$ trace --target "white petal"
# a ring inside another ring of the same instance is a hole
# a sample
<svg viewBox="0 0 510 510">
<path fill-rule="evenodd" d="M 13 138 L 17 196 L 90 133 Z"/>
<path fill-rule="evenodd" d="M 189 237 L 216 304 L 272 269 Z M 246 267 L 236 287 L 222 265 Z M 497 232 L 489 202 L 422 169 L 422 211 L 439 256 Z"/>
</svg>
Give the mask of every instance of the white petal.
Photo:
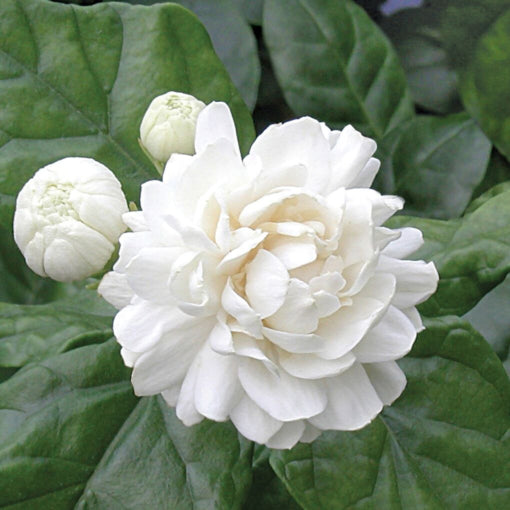
<svg viewBox="0 0 510 510">
<path fill-rule="evenodd" d="M 355 363 L 350 369 L 336 377 L 324 380 L 328 390 L 328 405 L 325 411 L 317 416 L 310 418 L 310 423 L 323 430 L 356 430 L 362 428 L 373 420 L 381 410 L 383 405 L 361 364 Z"/>
<path fill-rule="evenodd" d="M 269 252 L 265 250 L 260 250 L 251 263 L 247 265 L 245 290 L 250 306 L 263 318 L 268 317 L 278 310 L 285 300 L 289 279 L 288 271 L 279 259 Z"/>
<path fill-rule="evenodd" d="M 237 356 L 219 354 L 214 351 L 206 344 L 200 353 L 200 362 L 198 367 L 194 390 L 195 400 L 195 406 L 198 412 L 208 418 L 217 421 L 223 421 L 227 420 L 230 413 L 239 401 L 243 393 L 238 378 L 238 360 Z"/>
<path fill-rule="evenodd" d="M 380 167 L 381 163 L 378 159 L 374 158 L 370 158 L 365 166 L 358 175 L 349 185 L 350 188 L 367 188 L 371 186 L 374 179 Z"/>
<path fill-rule="evenodd" d="M 122 218 L 127 227 L 134 232 L 141 231 L 145 231 L 149 228 L 145 219 L 143 211 L 130 211 L 123 214 Z"/>
<path fill-rule="evenodd" d="M 306 422 L 306 426 L 302 436 L 299 441 L 303 443 L 311 443 L 321 435 L 322 431 L 309 423 L 310 422 Z"/>
<path fill-rule="evenodd" d="M 296 268 L 303 266 L 312 262 L 317 259 L 317 249 L 312 238 L 303 238 L 297 239 L 293 238 L 289 239 L 285 237 L 272 237 L 266 242 L 265 247 L 268 250 L 279 259 L 289 271 Z"/>
<path fill-rule="evenodd" d="M 305 117 L 278 125 L 271 125 L 253 143 L 250 153 L 258 155 L 261 159 L 264 167 L 268 173 L 276 172 L 279 168 L 300 165 L 308 169 L 308 181 L 306 185 L 307 189 L 316 192 L 321 192 L 327 184 L 330 172 L 329 165 L 329 157 L 330 151 L 329 142 L 324 135 L 319 122 L 308 117 Z"/>
<path fill-rule="evenodd" d="M 267 447 L 275 449 L 290 449 L 300 440 L 305 430 L 305 423 L 301 420 L 297 421 L 293 421 L 288 423 L 284 423 L 280 430 L 268 440 L 265 444 Z"/>
<path fill-rule="evenodd" d="M 252 235 L 241 243 L 240 245 L 230 251 L 219 263 L 216 270 L 219 273 L 227 275 L 232 275 L 238 272 L 248 257 L 251 251 L 259 246 L 267 236 L 267 233 L 256 230 L 252 230 Z"/>
<path fill-rule="evenodd" d="M 374 140 L 365 137 L 351 126 L 349 125 L 343 129 L 337 142 L 331 151 L 332 171 L 332 175 L 331 180 L 328 186 L 328 191 L 333 191 L 341 187 L 354 187 L 354 183 L 359 179 L 361 173 L 369 161 L 377 146 Z"/>
<path fill-rule="evenodd" d="M 195 147 L 197 153 L 203 151 L 208 145 L 213 144 L 219 139 L 223 138 L 229 141 L 232 147 L 239 156 L 240 153 L 234 121 L 228 105 L 222 102 L 212 102 L 201 111 L 198 117 L 196 130 Z"/>
<path fill-rule="evenodd" d="M 243 387 L 250 398 L 259 406 L 275 419 L 283 421 L 292 421 L 317 415 L 325 409 L 327 402 L 326 394 L 320 382 L 295 378 L 283 371 L 277 376 L 267 369 L 262 362 L 257 361 L 247 358 L 243 358 L 240 363 L 239 372 L 239 378 Z"/>
<path fill-rule="evenodd" d="M 187 372 L 182 385 L 180 391 L 176 407 L 176 416 L 187 426 L 191 426 L 196 424 L 203 420 L 204 417 L 198 412 L 195 406 L 195 388 L 198 369 L 201 361 L 200 357 L 196 356 L 193 361 Z"/>
<path fill-rule="evenodd" d="M 230 277 L 222 293 L 222 307 L 227 313 L 236 319 L 239 324 L 245 328 L 247 332 L 258 338 L 262 338 L 261 329 L 262 325 L 260 317 L 249 305 L 234 289 Z"/>
<path fill-rule="evenodd" d="M 359 293 L 352 298 L 352 305 L 343 307 L 336 313 L 320 321 L 316 334 L 327 339 L 324 350 L 317 354 L 326 359 L 333 359 L 344 355 L 358 344 L 370 327 L 380 316 L 386 310 L 395 291 L 395 278 L 391 275 L 376 274 Z"/>
<path fill-rule="evenodd" d="M 401 260 L 381 255 L 377 269 L 381 272 L 394 274 L 397 280 L 396 293 L 391 303 L 400 308 L 408 308 L 423 302 L 431 296 L 436 290 L 439 277 L 435 266 L 432 262 Z"/>
<path fill-rule="evenodd" d="M 281 428 L 283 423 L 270 416 L 258 406 L 246 395 L 243 397 L 230 413 L 230 417 L 233 423 L 242 435 L 252 441 L 263 444 Z"/>
<path fill-rule="evenodd" d="M 384 405 L 390 405 L 399 397 L 405 388 L 406 384 L 406 377 L 395 361 L 384 362 L 364 365 L 367 374 L 373 386 Z"/>
<path fill-rule="evenodd" d="M 133 367 L 136 361 L 141 355 L 141 353 L 136 353 L 128 350 L 124 348 L 121 348 L 120 353 L 125 365 L 128 367 Z"/>
<path fill-rule="evenodd" d="M 211 320 L 193 319 L 187 328 L 174 329 L 165 334 L 154 348 L 142 354 L 135 362 L 131 380 L 136 394 L 141 396 L 158 394 L 166 389 L 182 382 L 187 371 L 204 342 L 213 324 Z"/>
<path fill-rule="evenodd" d="M 110 271 L 103 276 L 97 290 L 100 295 L 109 303 L 119 310 L 128 305 L 134 295 L 133 291 L 129 285 L 126 276 L 123 274 L 118 273 L 114 271 Z"/>
<path fill-rule="evenodd" d="M 219 354 L 228 354 L 234 352 L 234 347 L 232 338 L 232 334 L 230 329 L 224 322 L 218 321 L 212 330 L 208 338 L 208 341 L 211 348 L 212 349 Z"/>
<path fill-rule="evenodd" d="M 415 228 L 409 227 L 395 230 L 401 233 L 400 237 L 389 244 L 382 252 L 384 256 L 402 259 L 410 255 L 419 249 L 423 244 L 423 237 L 421 231 Z"/>
<path fill-rule="evenodd" d="M 296 353 L 311 353 L 322 352 L 325 348 L 328 342 L 323 338 L 314 334 L 310 334 L 290 333 L 269 328 L 263 327 L 262 331 L 265 337 L 271 341 L 272 343 L 289 352 Z"/>
<path fill-rule="evenodd" d="M 309 286 L 301 281 L 291 277 L 289 284 L 287 293 L 283 305 L 272 315 L 266 319 L 265 324 L 273 329 L 294 333 L 302 333 L 307 334 L 313 332 L 317 328 L 319 316 L 315 304 L 315 300 L 312 296 Z"/>
<path fill-rule="evenodd" d="M 293 354 L 284 352 L 280 352 L 279 357 L 280 364 L 289 374 L 299 378 L 310 379 L 320 379 L 327 377 L 335 376 L 349 368 L 357 360 L 353 354 L 349 353 L 340 358 L 331 360 L 326 360 L 312 354 Z"/>
<path fill-rule="evenodd" d="M 138 253 L 129 263 L 126 268 L 126 275 L 129 285 L 135 293 L 144 299 L 149 300 L 162 305 L 173 301 L 172 293 L 170 292 L 169 281 L 173 263 L 184 250 L 179 247 L 155 247 L 151 248 L 142 248 Z"/>
<path fill-rule="evenodd" d="M 363 363 L 370 363 L 386 361 L 398 359 L 406 355 L 411 349 L 416 337 L 416 329 L 406 315 L 394 306 L 390 306 L 385 314 L 375 327 L 370 330 L 356 346 L 353 350 L 353 352 L 358 360 Z"/>
</svg>

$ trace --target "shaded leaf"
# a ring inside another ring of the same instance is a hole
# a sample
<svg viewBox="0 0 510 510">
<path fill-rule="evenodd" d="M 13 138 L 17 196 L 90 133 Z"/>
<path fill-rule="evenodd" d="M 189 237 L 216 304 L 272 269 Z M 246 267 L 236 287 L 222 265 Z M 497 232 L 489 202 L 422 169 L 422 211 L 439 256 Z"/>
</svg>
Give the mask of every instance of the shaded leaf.
<svg viewBox="0 0 510 510">
<path fill-rule="evenodd" d="M 266 0 L 264 6 L 264 37 L 270 52 L 276 74 L 287 101 L 296 115 L 309 115 L 325 122 L 332 127 L 342 127 L 346 124 L 352 124 L 366 135 L 379 138 L 413 116 L 413 108 L 404 73 L 395 52 L 386 37 L 362 9 L 349 0 L 292 0 L 285 2 Z"/>
<path fill-rule="evenodd" d="M 253 128 L 249 113 L 212 48 L 207 32 L 194 16 L 180 6 L 165 4 L 148 7 L 114 3 L 104 3 L 85 8 L 36 0 L 5 0 L 0 3 L 0 175 L 0 223 L 10 229 L 16 193 L 40 166 L 66 156 L 83 156 L 92 157 L 105 164 L 119 177 L 129 200 L 138 199 L 140 183 L 158 175 L 138 145 L 139 123 L 152 98 L 169 90 L 185 91 L 204 101 L 221 100 L 228 102 L 236 120 L 242 146 L 246 151 L 253 137 Z"/>
<path fill-rule="evenodd" d="M 452 113 L 462 109 L 457 88 L 457 79 L 455 71 L 449 61 L 441 35 L 440 24 L 440 18 L 437 11 L 425 8 L 406 9 L 383 19 L 381 26 L 394 45 L 406 74 L 407 79 L 413 100 L 423 108 L 432 112 L 443 113 Z"/>
<path fill-rule="evenodd" d="M 263 4 L 264 0 L 232 0 L 240 9 L 243 15 L 248 22 L 253 25 L 262 25 L 262 20 Z"/>
<path fill-rule="evenodd" d="M 21 505 L 35 509 L 67 510 L 77 503 L 77 508 L 153 508 L 173 510 L 195 508 L 239 508 L 250 481 L 251 447 L 248 442 L 239 440 L 237 433 L 231 425 L 206 422 L 192 428 L 185 428 L 158 398 L 137 399 L 133 396 L 127 369 L 123 366 L 116 341 L 112 340 L 102 344 L 86 346 L 25 367 L 0 386 L 0 507 Z"/>
<path fill-rule="evenodd" d="M 462 113 L 443 117 L 417 117 L 390 134 L 381 143 L 379 154 L 383 164 L 378 176 L 379 187 L 386 193 L 392 193 L 404 197 L 406 201 L 405 213 L 443 219 L 460 216 L 468 204 L 475 189 L 483 178 L 490 158 L 491 144 L 477 125 L 467 114 Z"/>
<path fill-rule="evenodd" d="M 466 323 L 454 316 L 429 321 L 427 330 L 420 335 L 411 354 L 400 362 L 408 381 L 404 394 L 376 420 L 359 432 L 327 433 L 309 445 L 300 445 L 289 451 L 272 451 L 271 464 L 291 493 L 305 509 L 369 509 L 376 508 L 413 510 L 417 508 L 436 509 L 505 508 L 510 505 L 510 441 L 508 432 L 510 425 L 510 383 L 500 362 L 483 338 Z"/>
<path fill-rule="evenodd" d="M 506 10 L 490 28 L 478 42 L 472 58 L 460 75 L 461 92 L 463 101 L 467 109 L 478 122 L 487 135 L 502 154 L 510 161 L 510 54 L 508 50 L 510 46 L 510 10 Z"/>
<path fill-rule="evenodd" d="M 112 336 L 112 318 L 116 311 L 112 306 L 108 304 L 94 291 L 83 290 L 73 298 L 42 305 L 35 305 L 31 306 L 0 303 L 0 367 L 20 367 L 34 361 L 39 361 L 55 354 L 64 352 L 91 343 L 103 342 Z"/>
</svg>

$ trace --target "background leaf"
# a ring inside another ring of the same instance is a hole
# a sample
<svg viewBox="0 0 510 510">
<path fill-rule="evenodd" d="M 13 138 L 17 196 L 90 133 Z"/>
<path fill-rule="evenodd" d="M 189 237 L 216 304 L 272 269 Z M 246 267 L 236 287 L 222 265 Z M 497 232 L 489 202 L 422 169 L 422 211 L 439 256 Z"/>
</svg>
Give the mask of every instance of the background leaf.
<svg viewBox="0 0 510 510">
<path fill-rule="evenodd" d="M 127 369 L 123 366 L 116 341 L 112 340 L 102 344 L 86 346 L 26 367 L 0 385 L 0 507 L 22 505 L 26 508 L 37 509 L 67 510 L 77 504 L 76 508 L 153 508 L 173 510 L 195 508 L 239 508 L 251 479 L 251 444 L 240 439 L 232 425 L 206 422 L 191 428 L 184 427 L 159 398 L 136 399 L 132 393 Z"/>
<path fill-rule="evenodd" d="M 405 214 L 445 219 L 460 216 L 468 204 L 475 190 L 483 178 L 490 158 L 491 144 L 477 125 L 467 114 L 462 113 L 444 117 L 420 116 L 406 123 L 383 139 L 378 152 L 382 165 L 377 178 L 378 187 L 385 193 L 396 194 L 405 198 Z"/>
<path fill-rule="evenodd" d="M 242 2 L 235 0 L 175 0 L 175 2 L 194 12 L 204 25 L 210 36 L 215 50 L 228 71 L 232 80 L 249 108 L 253 111 L 257 98 L 260 75 L 260 64 L 258 58 L 256 41 L 252 31 L 243 14 L 256 16 L 256 1 L 250 9 L 251 4 L 241 5 Z M 151 5 L 164 2 L 166 0 L 120 0 L 128 3 L 146 5 Z M 245 8 L 242 13 L 240 8 Z"/>
<path fill-rule="evenodd" d="M 510 472 L 503 467 L 510 464 L 510 442 L 508 432 L 510 425 L 510 383 L 500 362 L 485 341 L 467 324 L 454 316 L 430 321 L 427 330 L 421 333 L 410 355 L 400 362 L 409 382 L 403 396 L 370 425 L 355 433 L 327 433 L 309 445 L 300 445 L 289 451 L 272 451 L 271 464 L 293 495 L 305 509 L 362 509 L 375 508 L 413 510 L 419 508 L 433 509 L 504 508 L 510 506 Z"/>
<path fill-rule="evenodd" d="M 64 352 L 91 343 L 97 343 L 106 340 L 112 336 L 112 319 L 116 311 L 112 306 L 107 303 L 94 291 L 83 290 L 72 298 L 43 305 L 28 306 L 0 303 L 0 367 L 21 367 L 33 361 L 39 361 L 55 354 Z"/>
<path fill-rule="evenodd" d="M 346 124 L 352 124 L 366 135 L 380 139 L 386 133 L 413 116 L 413 108 L 404 73 L 393 49 L 386 37 L 362 9 L 348 0 L 290 0 L 286 2 L 275 0 L 265 0 L 263 30 L 277 77 L 288 103 L 297 116 L 309 115 L 327 123 L 331 127 L 342 127 Z"/>
<path fill-rule="evenodd" d="M 428 7 L 406 9 L 382 19 L 381 25 L 395 47 L 405 72 L 413 100 L 424 109 L 433 112 L 446 114 L 460 111 L 462 108 L 457 88 L 457 79 L 455 71 L 448 58 L 441 32 L 439 12 Z"/>
<path fill-rule="evenodd" d="M 194 16 L 180 6 L 165 4 L 148 7 L 105 3 L 85 8 L 52 3 L 45 0 L 3 0 L 0 5 L 0 108 L 0 224 L 10 230 L 15 197 L 20 188 L 38 168 L 57 159 L 70 155 L 92 157 L 107 165 L 118 176 L 129 199 L 137 200 L 140 183 L 158 175 L 138 146 L 138 131 L 142 116 L 153 97 L 169 90 L 178 90 L 193 94 L 204 101 L 223 100 L 229 104 L 235 117 L 242 147 L 246 149 L 253 138 L 253 128 L 249 113 L 212 48 L 206 31 Z"/>
<path fill-rule="evenodd" d="M 510 54 L 508 50 L 510 46 L 510 8 L 493 24 L 478 42 L 473 56 L 469 63 L 460 74 L 461 93 L 465 106 L 471 114 L 480 124 L 483 129 L 501 153 L 510 161 Z"/>
</svg>

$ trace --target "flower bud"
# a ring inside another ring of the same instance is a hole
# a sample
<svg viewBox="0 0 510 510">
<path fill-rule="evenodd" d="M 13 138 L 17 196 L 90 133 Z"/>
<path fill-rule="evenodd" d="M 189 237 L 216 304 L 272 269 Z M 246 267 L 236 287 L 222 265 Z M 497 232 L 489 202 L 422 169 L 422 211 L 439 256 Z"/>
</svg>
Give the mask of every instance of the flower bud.
<svg viewBox="0 0 510 510">
<path fill-rule="evenodd" d="M 121 217 L 128 210 L 125 197 L 119 182 L 111 171 L 99 162 L 88 158 L 70 157 L 58 161 L 40 169 L 23 187 L 17 198 L 14 220 L 14 238 L 28 265 L 33 271 L 41 276 L 64 282 L 83 279 L 100 271 L 110 259 L 119 237 L 127 229 Z"/>
<path fill-rule="evenodd" d="M 206 105 L 191 95 L 171 91 L 154 98 L 143 117 L 140 129 L 141 144 L 151 157 L 157 162 L 164 165 L 173 153 L 194 154 L 195 129 L 198 115 Z"/>
</svg>

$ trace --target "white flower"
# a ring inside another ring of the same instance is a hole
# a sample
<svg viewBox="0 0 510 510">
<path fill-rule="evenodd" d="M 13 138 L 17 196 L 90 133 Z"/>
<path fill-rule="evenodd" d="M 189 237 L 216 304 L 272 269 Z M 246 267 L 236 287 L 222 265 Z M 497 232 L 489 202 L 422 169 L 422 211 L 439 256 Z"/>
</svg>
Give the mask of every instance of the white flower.
<svg viewBox="0 0 510 510">
<path fill-rule="evenodd" d="M 17 198 L 14 220 L 14 238 L 28 265 L 33 271 L 41 276 L 64 282 L 83 279 L 101 270 L 112 255 L 119 236 L 127 229 L 121 217 L 128 210 L 125 198 L 119 182 L 110 170 L 93 159 L 76 157 L 70 157 L 58 161 L 40 169 L 23 187 Z"/>
<path fill-rule="evenodd" d="M 165 164 L 173 153 L 193 154 L 196 124 L 198 115 L 205 106 L 203 102 L 188 94 L 170 91 L 153 99 L 144 115 L 140 128 L 141 143 L 154 160 Z"/>
<path fill-rule="evenodd" d="M 168 162 L 162 182 L 151 181 L 142 185 L 141 211 L 123 216 L 133 231 L 122 236 L 119 260 L 102 295 L 124 296 L 115 303 L 122 308 L 114 319 L 114 330 L 126 365 L 133 367 L 132 382 L 137 395 L 161 394 L 187 426 L 207 418 L 218 421 L 230 419 L 245 437 L 273 448 L 291 448 L 297 441 L 310 442 L 324 430 L 354 430 L 363 427 L 401 394 L 407 381 L 395 361 L 408 353 L 422 324 L 415 307 L 434 292 L 439 277 L 432 262 L 402 260 L 422 244 L 421 232 L 412 228 L 393 230 L 380 226 L 403 205 L 400 197 L 384 196 L 369 188 L 380 162 L 371 157 L 377 145 L 349 126 L 337 132 L 308 117 L 270 127 L 255 141 L 248 156 L 242 161 L 230 112 L 224 103 L 211 103 L 198 117 L 195 156 L 174 155 Z"/>
</svg>

